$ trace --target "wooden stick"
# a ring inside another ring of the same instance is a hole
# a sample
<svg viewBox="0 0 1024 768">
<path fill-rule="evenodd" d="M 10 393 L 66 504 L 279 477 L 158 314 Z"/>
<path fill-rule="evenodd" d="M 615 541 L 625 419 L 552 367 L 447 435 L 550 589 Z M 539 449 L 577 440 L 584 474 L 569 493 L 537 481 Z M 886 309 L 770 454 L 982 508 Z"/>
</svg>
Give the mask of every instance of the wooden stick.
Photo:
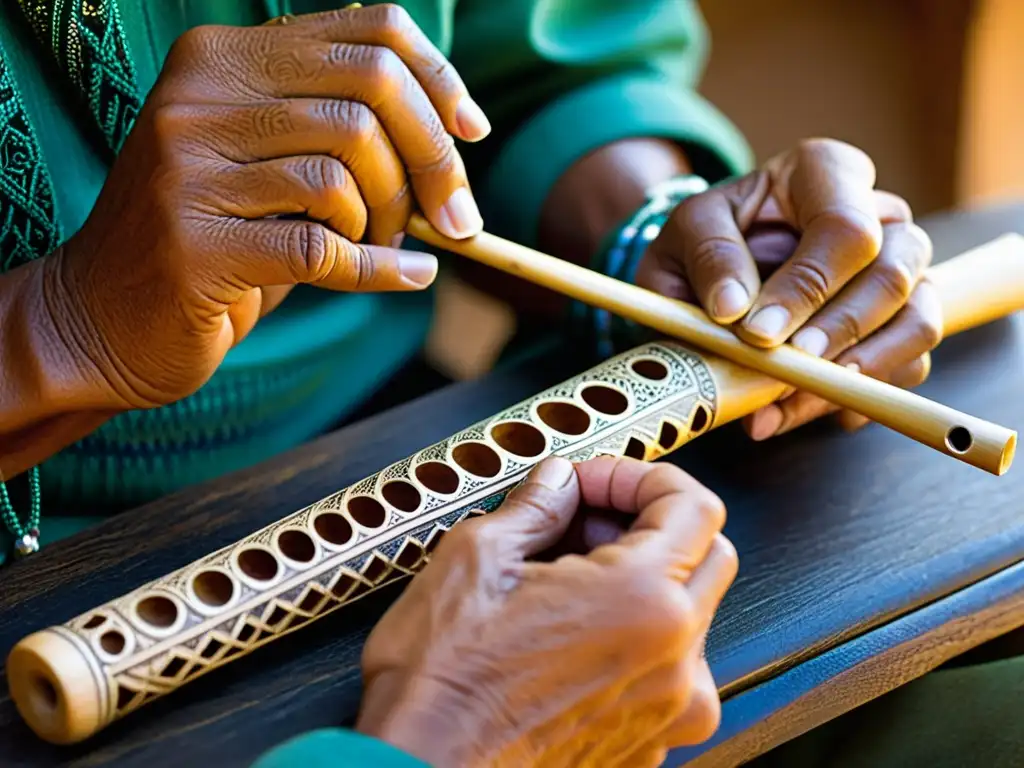
<svg viewBox="0 0 1024 768">
<path fill-rule="evenodd" d="M 408 233 L 424 242 L 474 260 L 685 341 L 742 366 L 769 375 L 778 381 L 817 395 L 834 404 L 849 409 L 950 456 L 999 476 L 1006 472 L 1013 461 L 1017 432 L 956 410 L 804 352 L 787 344 L 768 350 L 758 349 L 740 340 L 731 330 L 714 322 L 698 308 L 486 233 L 459 242 L 439 234 L 421 215 L 415 214 L 409 222 Z M 969 311 L 995 317 L 1008 308 L 1024 308 L 1024 238 L 1013 233 L 986 244 L 969 257 L 959 257 L 956 272 L 934 268 L 940 279 L 951 283 L 951 298 L 963 290 L 983 291 Z M 954 311 L 957 298 L 948 301 Z"/>
</svg>

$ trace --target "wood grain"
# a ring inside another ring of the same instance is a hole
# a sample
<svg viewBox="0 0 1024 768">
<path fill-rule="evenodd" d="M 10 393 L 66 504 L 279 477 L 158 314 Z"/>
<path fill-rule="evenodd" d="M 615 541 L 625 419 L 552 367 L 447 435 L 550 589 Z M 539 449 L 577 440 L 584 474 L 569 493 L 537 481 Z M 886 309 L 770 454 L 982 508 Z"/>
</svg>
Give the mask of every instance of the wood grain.
<svg viewBox="0 0 1024 768">
<path fill-rule="evenodd" d="M 867 633 L 963 589 L 1024 559 L 1024 521 L 1018 511 L 1024 494 L 1024 473 L 991 478 L 878 426 L 847 436 L 819 423 L 767 444 L 753 444 L 728 427 L 681 450 L 675 460 L 724 497 L 731 515 L 726 530 L 741 554 L 741 572 L 713 627 L 707 652 L 726 699 L 764 684 Z M 270 464 L 196 488 L 114 518 L 92 532 L 70 539 L 0 573 L 0 654 L 30 631 L 61 621 L 192 560 L 580 370 L 584 364 L 563 351 L 476 382 L 457 385 L 338 432 Z M 359 701 L 359 655 L 366 633 L 394 595 L 397 587 L 328 618 L 156 703 L 80 746 L 62 749 L 43 744 L 21 723 L 4 691 L 0 691 L 0 753 L 4 766 L 243 766 L 270 746 L 309 728 L 351 722 Z M 933 375 L 921 394 L 1017 427 L 1024 424 L 1024 319 L 1016 317 L 947 341 L 934 355 Z M 1024 224 L 1024 208 L 923 222 L 937 233 L 937 252 L 953 253 Z"/>
</svg>

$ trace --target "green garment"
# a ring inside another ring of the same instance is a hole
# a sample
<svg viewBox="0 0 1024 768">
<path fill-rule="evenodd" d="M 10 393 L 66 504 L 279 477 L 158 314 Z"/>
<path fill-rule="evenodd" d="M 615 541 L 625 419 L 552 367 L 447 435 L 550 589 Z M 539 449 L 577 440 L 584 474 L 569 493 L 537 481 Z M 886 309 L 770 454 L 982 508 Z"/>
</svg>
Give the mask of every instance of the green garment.
<svg viewBox="0 0 1024 768">
<path fill-rule="evenodd" d="M 460 147 L 489 230 L 527 244 L 534 243 L 539 211 L 550 186 L 574 161 L 603 144 L 630 137 L 665 136 L 685 144 L 699 173 L 713 180 L 749 169 L 752 156 L 737 129 L 694 91 L 707 55 L 707 35 L 695 1 L 645 0 L 613 4 L 596 0 L 408 0 L 401 4 L 455 65 L 494 125 L 493 135 L 480 144 Z M 433 294 L 339 295 L 301 286 L 233 351 L 208 385 L 188 399 L 161 409 L 123 414 L 43 464 L 43 543 L 93 522 L 94 517 L 55 521 L 53 509 L 94 516 L 159 497 L 184 486 L 251 465 L 308 441 L 348 414 L 422 345 L 432 316 Z M 57 224 L 66 239 L 86 220 L 108 170 L 118 126 L 105 126 L 106 143 L 95 129 L 97 106 L 75 95 L 55 62 L 20 15 L 16 1 L 0 3 L 0 49 L 51 177 Z M 283 12 L 308 13 L 345 5 L 339 0 L 176 0 L 117 0 L 124 45 L 140 96 L 152 87 L 171 44 L 185 29 L 202 24 L 253 25 Z M 8 115 L 0 108 L 0 129 Z"/>
<path fill-rule="evenodd" d="M 388 744 L 357 733 L 337 728 L 330 728 L 310 732 L 290 740 L 261 756 L 251 768 L 430 768 L 425 762 L 410 756 Z"/>
</svg>

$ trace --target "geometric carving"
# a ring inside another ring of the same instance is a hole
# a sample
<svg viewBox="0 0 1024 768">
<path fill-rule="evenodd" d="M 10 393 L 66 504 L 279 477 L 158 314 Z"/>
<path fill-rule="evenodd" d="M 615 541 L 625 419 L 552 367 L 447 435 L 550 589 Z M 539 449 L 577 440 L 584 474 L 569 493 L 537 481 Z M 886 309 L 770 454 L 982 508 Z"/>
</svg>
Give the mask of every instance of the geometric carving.
<svg viewBox="0 0 1024 768">
<path fill-rule="evenodd" d="M 94 655 L 87 660 L 109 684 L 95 694 L 106 702 L 107 723 L 209 671 L 364 596 L 383 585 L 421 571 L 446 532 L 462 520 L 492 512 L 537 462 L 554 453 L 576 462 L 605 454 L 653 460 L 713 426 L 718 402 L 715 382 L 703 360 L 675 342 L 654 342 L 608 360 L 593 369 L 464 430 L 200 560 L 68 622 L 61 630 L 82 637 L 82 654 L 92 653 L 110 623 L 125 639 L 121 654 Z"/>
</svg>

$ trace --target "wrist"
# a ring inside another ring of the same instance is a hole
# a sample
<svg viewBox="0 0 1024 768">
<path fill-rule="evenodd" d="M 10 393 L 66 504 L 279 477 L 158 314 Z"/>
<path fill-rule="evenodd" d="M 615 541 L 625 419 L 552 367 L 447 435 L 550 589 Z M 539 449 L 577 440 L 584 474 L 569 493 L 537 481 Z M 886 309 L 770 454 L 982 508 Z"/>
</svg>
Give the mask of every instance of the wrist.
<svg viewBox="0 0 1024 768">
<path fill-rule="evenodd" d="M 0 457 L 0 477 L 10 477 L 34 466 L 94 429 L 117 410 L 108 394 L 94 375 L 76 363 L 78 356 L 68 349 L 53 302 L 58 299 L 54 296 L 48 275 L 55 254 L 34 260 L 0 276 L 0 369 L 5 373 L 0 379 L 0 444 L 5 445 Z"/>
<path fill-rule="evenodd" d="M 408 754 L 438 768 L 461 768 L 489 763 L 503 748 L 503 729 L 494 725 L 495 717 L 489 717 L 489 709 L 476 697 L 471 701 L 448 686 L 430 679 L 416 678 L 411 683 L 402 683 L 399 693 L 383 699 L 376 692 L 381 690 L 392 691 L 398 686 L 389 685 L 390 681 L 379 679 L 367 687 L 356 728 L 359 732 L 386 742 Z"/>
</svg>

